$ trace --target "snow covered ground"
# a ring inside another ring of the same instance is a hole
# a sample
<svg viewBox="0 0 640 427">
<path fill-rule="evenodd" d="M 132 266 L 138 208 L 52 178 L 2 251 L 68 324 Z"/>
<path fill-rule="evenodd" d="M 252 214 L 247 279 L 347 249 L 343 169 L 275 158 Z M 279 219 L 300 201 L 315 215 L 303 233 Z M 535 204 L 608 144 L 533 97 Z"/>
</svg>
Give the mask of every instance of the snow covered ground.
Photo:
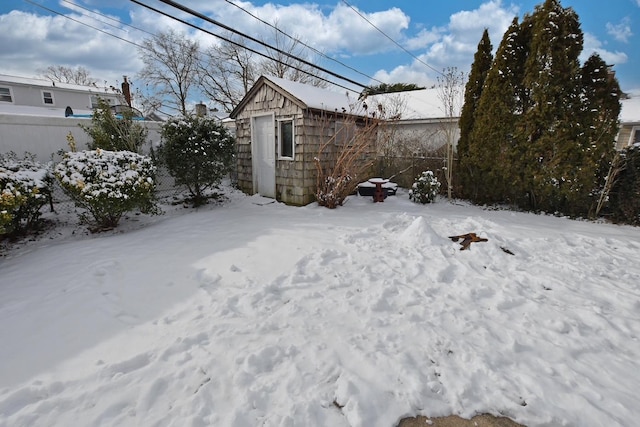
<svg viewBox="0 0 640 427">
<path fill-rule="evenodd" d="M 340 209 L 330 210 L 313 205 L 297 208 L 231 192 L 227 202 L 197 210 L 170 208 L 164 217 L 132 217 L 113 232 L 96 235 L 65 231 L 18 246 L 0 260 L 0 427 L 34 426 L 271 426 L 394 427 L 404 416 L 457 414 L 467 418 L 482 412 L 504 415 L 529 426 L 640 426 L 638 391 L 640 379 L 640 229 L 482 208 L 444 201 L 425 206 L 411 203 L 403 191 L 381 204 L 355 195 Z M 464 251 L 446 236 L 474 232 L 489 239 Z"/>
</svg>

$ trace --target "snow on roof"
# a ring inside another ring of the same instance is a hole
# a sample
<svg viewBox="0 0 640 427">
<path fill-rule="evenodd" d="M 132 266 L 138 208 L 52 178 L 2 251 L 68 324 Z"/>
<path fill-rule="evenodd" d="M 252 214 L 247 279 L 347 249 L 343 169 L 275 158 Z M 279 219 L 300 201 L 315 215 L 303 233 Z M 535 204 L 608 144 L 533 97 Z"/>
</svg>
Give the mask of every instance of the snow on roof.
<svg viewBox="0 0 640 427">
<path fill-rule="evenodd" d="M 107 87 L 91 86 L 86 86 L 74 84 L 57 82 L 53 83 L 52 81 L 45 79 L 15 76 L 10 75 L 0 74 L 0 82 L 2 82 L 32 86 L 37 86 L 47 88 L 55 87 L 56 88 L 72 90 L 86 92 L 107 93 L 111 90 Z"/>
<path fill-rule="evenodd" d="M 623 99 L 621 102 L 622 106 L 619 118 L 621 123 L 625 123 L 640 122 L 640 93 L 631 93 L 628 99 Z"/>
<path fill-rule="evenodd" d="M 438 88 L 427 89 L 381 94 L 368 97 L 369 102 L 373 102 L 384 105 L 388 113 L 395 114 L 388 109 L 400 108 L 401 120 L 433 119 L 446 117 L 444 106 L 439 97 Z M 464 89 L 462 89 L 461 94 L 464 93 Z"/>
<path fill-rule="evenodd" d="M 358 110 L 358 93 L 345 90 L 341 92 L 292 81 L 272 76 L 262 76 L 266 79 L 270 81 L 284 90 L 307 106 L 307 108 L 329 111 L 341 111 L 352 112 Z"/>
</svg>

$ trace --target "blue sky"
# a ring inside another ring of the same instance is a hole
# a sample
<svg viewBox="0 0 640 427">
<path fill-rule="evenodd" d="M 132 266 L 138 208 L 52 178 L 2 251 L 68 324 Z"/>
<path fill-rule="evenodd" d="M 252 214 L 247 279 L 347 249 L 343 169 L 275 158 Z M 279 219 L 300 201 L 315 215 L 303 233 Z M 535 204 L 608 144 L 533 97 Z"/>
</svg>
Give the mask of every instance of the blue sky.
<svg viewBox="0 0 640 427">
<path fill-rule="evenodd" d="M 428 86 L 436 83 L 437 71 L 452 66 L 468 73 L 482 30 L 487 27 L 495 50 L 514 15 L 521 17 L 543 1 L 508 0 L 450 0 L 443 2 L 421 2 L 413 0 L 341 0 L 309 2 L 283 1 L 269 2 L 255 0 L 236 3 L 268 22 L 277 22 L 281 29 L 359 72 L 355 72 L 331 60 L 321 59 L 319 65 L 364 84 L 403 82 Z M 126 74 L 135 81 L 135 75 L 141 66 L 135 46 L 120 39 L 138 43 L 149 35 L 131 28 L 128 23 L 153 34 L 171 28 L 186 32 L 203 46 L 216 42 L 215 38 L 202 33 L 197 33 L 168 18 L 163 18 L 127 0 L 29 0 L 68 16 L 58 16 L 24 0 L 3 0 L 0 4 L 0 57 L 3 64 L 3 73 L 32 77 L 48 65 L 84 66 L 98 79 L 114 85 Z M 564 0 L 561 5 L 573 8 L 578 13 L 585 37 L 583 60 L 592 52 L 598 52 L 609 64 L 613 64 L 624 91 L 640 91 L 640 0 L 610 0 L 605 3 L 589 0 Z M 226 0 L 180 0 L 182 4 L 255 37 L 268 40 L 273 31 Z M 113 37 L 73 21 L 69 17 L 101 29 L 120 38 Z M 144 0 L 148 4 L 161 9 L 171 9 L 154 0 Z M 82 8 L 96 11 L 112 19 L 93 14 Z M 380 29 L 384 35 L 370 24 L 367 20 Z"/>
</svg>

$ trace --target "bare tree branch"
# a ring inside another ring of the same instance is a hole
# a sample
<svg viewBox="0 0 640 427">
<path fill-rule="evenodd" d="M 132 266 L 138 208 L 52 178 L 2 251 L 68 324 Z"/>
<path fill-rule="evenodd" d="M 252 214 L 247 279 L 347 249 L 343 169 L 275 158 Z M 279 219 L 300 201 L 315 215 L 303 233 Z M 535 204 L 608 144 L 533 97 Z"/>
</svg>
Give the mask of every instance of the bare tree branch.
<svg viewBox="0 0 640 427">
<path fill-rule="evenodd" d="M 139 50 L 140 57 L 144 65 L 139 74 L 140 79 L 147 83 L 151 92 L 156 100 L 161 100 L 163 106 L 185 115 L 187 114 L 187 102 L 191 93 L 193 85 L 197 83 L 197 71 L 200 59 L 199 47 L 197 42 L 189 40 L 186 35 L 169 30 L 146 39 L 142 43 L 143 48 Z"/>
<path fill-rule="evenodd" d="M 55 82 L 74 84 L 85 86 L 96 86 L 97 82 L 97 79 L 93 78 L 88 70 L 81 66 L 74 69 L 73 68 L 59 65 L 51 65 L 44 69 L 38 70 L 38 72 L 42 77 Z"/>
</svg>

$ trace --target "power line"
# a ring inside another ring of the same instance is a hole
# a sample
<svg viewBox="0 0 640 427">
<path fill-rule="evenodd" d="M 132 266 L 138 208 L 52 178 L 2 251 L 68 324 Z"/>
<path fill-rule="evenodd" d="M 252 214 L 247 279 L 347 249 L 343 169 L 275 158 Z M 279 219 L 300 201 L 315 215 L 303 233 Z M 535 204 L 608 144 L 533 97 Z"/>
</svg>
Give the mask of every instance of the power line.
<svg viewBox="0 0 640 427">
<path fill-rule="evenodd" d="M 154 12 L 175 20 L 183 24 L 213 36 L 241 48 L 249 51 L 272 61 L 276 61 L 278 60 L 263 53 L 234 41 L 223 36 L 214 33 L 199 26 L 165 12 L 136 0 L 129 0 L 132 2 L 148 9 Z M 309 71 L 293 66 L 289 67 L 341 88 L 354 92 L 352 89 L 311 73 Z M 314 68 L 324 71 L 324 69 L 294 56 L 290 54 L 286 55 L 300 62 L 305 63 Z M 337 74 L 327 70 L 328 73 L 344 80 L 365 88 L 366 86 L 348 79 Z M 264 42 L 259 43 L 281 52 L 281 50 L 273 48 Z M 251 39 L 253 39 L 248 36 L 244 36 Z"/>
<path fill-rule="evenodd" d="M 338 60 L 327 55 L 323 52 L 286 33 L 275 25 L 272 24 L 264 20 L 247 10 L 241 6 L 235 3 L 230 0 L 224 0 L 229 4 L 241 10 L 255 19 L 268 26 L 292 40 L 303 45 L 317 54 L 321 56 L 337 63 L 342 66 L 351 70 L 369 79 L 377 82 L 382 84 L 383 82 L 360 71 Z"/>
<path fill-rule="evenodd" d="M 354 7 L 345 0 L 341 1 L 357 14 L 370 25 L 398 47 L 408 54 L 413 58 L 427 67 L 440 74 L 440 75 L 444 75 L 443 73 L 427 63 L 423 61 L 412 53 L 406 49 L 374 24 L 362 14 Z"/>
<path fill-rule="evenodd" d="M 173 7 L 186 13 L 196 17 L 245 38 L 297 61 L 301 63 L 314 68 L 339 79 L 345 81 L 362 88 L 367 88 L 367 86 L 341 75 L 327 69 L 314 64 L 280 49 L 272 46 L 264 42 L 226 25 L 212 19 L 194 10 L 171 0 L 159 0 L 160 2 Z M 131 1 L 145 7 L 149 7 L 137 0 L 131 0 Z M 163 13 L 165 15 L 177 20 L 179 18 Z M 187 24 L 203 31 L 205 30 L 191 24 Z M 304 72 L 304 70 L 298 70 Z"/>
<path fill-rule="evenodd" d="M 90 9 L 81 5 L 68 0 L 60 0 L 63 2 L 84 10 L 97 15 L 115 22 L 119 24 L 119 25 L 123 25 L 144 33 L 155 37 L 155 34 L 143 29 L 104 14 L 98 11 Z M 115 28 L 122 30 L 119 26 L 107 23 L 108 22 L 101 21 L 92 16 L 88 15 L 82 12 L 81 14 L 104 24 L 109 25 Z"/>
<path fill-rule="evenodd" d="M 65 18 L 77 23 L 88 27 L 106 35 L 110 36 L 125 42 L 133 45 L 139 48 L 143 48 L 143 46 L 131 41 L 113 34 L 101 29 L 88 24 L 81 21 L 65 15 L 59 12 L 49 8 L 37 3 L 30 0 L 24 0 L 24 1 L 33 5 L 41 8 L 49 12 L 54 14 Z"/>
<path fill-rule="evenodd" d="M 172 16 L 166 13 L 133 0 L 132 1 L 155 12 L 176 20 L 184 24 L 214 36 L 270 60 L 277 61 L 276 59 L 272 58 L 265 54 L 233 41 L 224 37 L 211 32 L 188 22 Z M 90 28 L 104 34 L 115 38 L 133 45 L 141 49 L 150 50 L 145 46 L 141 45 L 76 19 L 32 1 L 30 0 L 24 0 L 24 1 L 49 12 Z M 61 0 L 65 2 L 112 20 L 123 24 L 152 36 L 156 35 L 140 28 L 122 22 L 118 20 L 104 15 L 98 12 L 92 11 L 86 8 L 66 0 Z M 311 75 L 323 81 L 350 91 L 353 89 L 347 87 L 315 75 L 294 66 L 290 67 L 296 70 Z M 119 29 L 121 28 L 99 20 L 93 17 L 80 13 L 103 24 Z"/>
</svg>

